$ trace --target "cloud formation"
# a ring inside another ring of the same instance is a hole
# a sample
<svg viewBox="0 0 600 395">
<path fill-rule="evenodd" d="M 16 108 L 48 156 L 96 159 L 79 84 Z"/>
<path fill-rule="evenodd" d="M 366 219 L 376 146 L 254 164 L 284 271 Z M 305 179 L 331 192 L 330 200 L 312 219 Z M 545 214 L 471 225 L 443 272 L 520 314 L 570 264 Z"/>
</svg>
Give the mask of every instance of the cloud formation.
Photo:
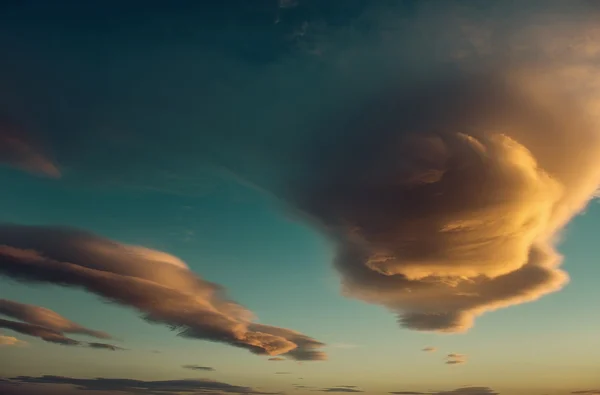
<svg viewBox="0 0 600 395">
<path fill-rule="evenodd" d="M 22 376 L 15 377 L 8 379 L 14 384 L 62 384 L 71 385 L 81 390 L 96 391 L 116 391 L 125 393 L 138 394 L 167 395 L 185 393 L 203 394 L 228 393 L 240 394 L 273 395 L 278 393 L 258 391 L 250 387 L 239 386 L 211 380 L 201 379 L 193 379 L 149 381 L 119 378 L 100 378 L 86 379 L 47 375 L 42 377 Z"/>
<path fill-rule="evenodd" d="M 8 336 L 1 334 L 0 335 L 0 346 L 13 346 L 26 345 L 27 343 L 16 338 L 17 337 Z"/>
<path fill-rule="evenodd" d="M 211 367 L 195 365 L 183 365 L 182 367 L 186 369 L 194 370 L 207 371 L 215 371 L 215 369 Z"/>
<path fill-rule="evenodd" d="M 365 391 L 358 389 L 354 386 L 341 386 L 337 387 L 333 387 L 316 390 L 312 390 L 314 391 L 323 392 L 344 393 L 360 393 L 365 392 Z"/>
<path fill-rule="evenodd" d="M 0 299 L 0 315 L 8 316 L 30 324 L 41 326 L 65 333 L 80 334 L 103 339 L 110 339 L 111 337 L 108 333 L 89 329 L 71 321 L 51 310 L 46 308 L 17 302 L 4 299 Z"/>
<path fill-rule="evenodd" d="M 600 393 L 600 389 L 592 389 L 588 390 L 582 390 L 570 392 L 573 394 L 578 394 L 595 395 L 599 395 Z"/>
<path fill-rule="evenodd" d="M 396 313 L 400 326 L 421 331 L 462 332 L 470 329 L 476 316 L 488 311 L 535 300 L 564 286 L 569 276 L 560 268 L 561 258 L 555 247 L 558 235 L 571 218 L 584 209 L 600 183 L 600 137 L 595 122 L 577 101 L 535 73 L 516 70 L 466 72 L 457 68 L 440 72 L 435 79 L 401 86 L 383 94 L 353 113 L 354 117 L 339 127 L 341 135 L 310 149 L 313 162 L 302 179 L 290 178 L 283 195 L 292 206 L 315 224 L 338 245 L 334 264 L 341 275 L 344 295 L 384 306 Z"/>
<path fill-rule="evenodd" d="M 0 163 L 4 163 L 28 172 L 54 178 L 59 178 L 61 173 L 56 164 L 44 154 L 41 148 L 32 141 L 22 132 L 21 128 L 4 119 L 0 119 Z"/>
<path fill-rule="evenodd" d="M 446 356 L 446 361 L 445 363 L 449 365 L 463 364 L 467 362 L 467 356 L 463 354 L 451 353 Z"/>
<path fill-rule="evenodd" d="M 137 246 L 121 244 L 86 232 L 63 228 L 5 225 L 0 227 L 0 274 L 22 282 L 45 283 L 80 288 L 96 294 L 110 301 L 134 308 L 149 322 L 165 324 L 179 331 L 179 336 L 220 342 L 247 349 L 255 354 L 284 355 L 295 360 L 321 360 L 326 358 L 325 353 L 319 350 L 324 344 L 298 332 L 283 328 L 254 323 L 252 313 L 240 305 L 228 299 L 222 287 L 204 280 L 190 271 L 183 261 L 166 253 Z"/>
<path fill-rule="evenodd" d="M 429 346 L 424 348 L 423 347 L 422 351 L 427 352 L 434 352 L 438 350 L 436 349 L 438 348 Z"/>
<path fill-rule="evenodd" d="M 63 332 L 42 326 L 26 323 L 0 319 L 0 328 L 5 328 L 28 336 L 35 337 L 47 342 L 67 346 L 78 346 L 115 351 L 124 349 L 110 344 L 94 342 L 85 342 L 76 340 L 65 336 Z"/>
<path fill-rule="evenodd" d="M 277 357 L 272 357 L 274 358 L 269 358 L 268 361 L 273 361 L 277 362 L 281 361 L 285 361 L 285 358 Z"/>
</svg>

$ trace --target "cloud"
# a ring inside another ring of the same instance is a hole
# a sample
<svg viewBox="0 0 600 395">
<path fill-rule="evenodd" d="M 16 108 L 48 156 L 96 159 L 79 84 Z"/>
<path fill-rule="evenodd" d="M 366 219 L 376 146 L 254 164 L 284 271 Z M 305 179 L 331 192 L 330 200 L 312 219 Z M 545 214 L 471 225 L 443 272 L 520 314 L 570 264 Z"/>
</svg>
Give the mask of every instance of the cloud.
<svg viewBox="0 0 600 395">
<path fill-rule="evenodd" d="M 314 390 L 312 391 L 324 392 L 345 393 L 360 393 L 364 392 L 364 391 L 357 389 L 353 386 L 342 386 L 340 387 L 334 387 L 326 388 L 318 390 Z"/>
<path fill-rule="evenodd" d="M 427 352 L 434 352 L 438 350 L 436 349 L 438 348 L 429 346 L 424 348 L 423 347 L 422 351 Z"/>
<path fill-rule="evenodd" d="M 574 391 L 570 392 L 573 394 L 581 394 L 592 395 L 596 395 L 600 394 L 600 389 L 592 389 L 588 390 L 584 390 Z"/>
<path fill-rule="evenodd" d="M 215 371 L 215 369 L 211 367 L 195 365 L 183 365 L 182 367 L 186 369 L 194 370 L 209 371 Z"/>
<path fill-rule="evenodd" d="M 283 375 L 287 375 L 292 373 L 290 372 L 277 372 L 274 374 Z"/>
<path fill-rule="evenodd" d="M 108 333 L 89 329 L 68 320 L 52 310 L 42 307 L 20 303 L 4 299 L 0 299 L 0 315 L 4 315 L 32 324 L 46 327 L 64 333 L 81 334 L 103 339 L 110 339 L 111 337 Z"/>
<path fill-rule="evenodd" d="M 274 358 L 269 358 L 268 361 L 284 361 L 287 359 L 278 357 L 272 357 Z"/>
<path fill-rule="evenodd" d="M 421 392 L 405 391 L 401 391 L 389 392 L 390 394 L 401 395 L 499 395 L 499 393 L 488 387 L 464 387 L 456 389 L 447 391 L 433 392 Z"/>
<path fill-rule="evenodd" d="M 446 364 L 451 365 L 459 364 L 463 364 L 467 362 L 467 356 L 463 354 L 451 353 L 446 356 Z"/>
<path fill-rule="evenodd" d="M 126 349 L 113 345 L 104 343 L 94 342 L 90 342 L 86 344 L 88 347 L 98 349 L 104 349 L 112 351 L 122 351 L 126 350 Z"/>
<path fill-rule="evenodd" d="M 114 351 L 119 350 L 124 350 L 123 348 L 116 346 L 104 343 L 91 342 L 91 343 L 79 341 L 65 336 L 63 332 L 42 326 L 26 323 L 0 319 L 0 328 L 5 328 L 28 336 L 35 337 L 51 343 L 68 346 L 79 346 L 100 349 L 105 349 Z"/>
<path fill-rule="evenodd" d="M 110 301 L 134 308 L 149 322 L 165 324 L 179 331 L 179 336 L 220 342 L 246 349 L 256 354 L 283 355 L 296 360 L 321 360 L 326 358 L 326 354 L 318 349 L 325 345 L 296 331 L 251 322 L 254 317 L 250 311 L 226 297 L 223 287 L 204 280 L 190 271 L 183 261 L 166 253 L 137 246 L 121 244 L 86 232 L 64 228 L 6 225 L 0 227 L 0 274 L 22 282 L 45 283 L 80 288 L 96 294 Z"/>
<path fill-rule="evenodd" d="M 552 89 L 541 83 L 532 89 L 524 80 L 525 72 L 486 73 L 449 72 L 440 74 L 439 80 L 392 91 L 353 113 L 358 115 L 340 127 L 345 136 L 314 150 L 314 160 L 302 181 L 290 179 L 283 192 L 284 199 L 338 244 L 334 264 L 341 275 L 344 295 L 385 306 L 397 315 L 400 326 L 421 331 L 462 332 L 472 327 L 475 317 L 488 311 L 535 300 L 564 286 L 569 276 L 560 268 L 561 258 L 555 247 L 557 236 L 569 220 L 584 209 L 600 182 L 600 139 L 593 123 L 579 107 L 561 102 L 562 94 L 551 95 Z"/>
<path fill-rule="evenodd" d="M 0 334 L 0 347 L 3 346 L 15 346 L 26 345 L 27 343 L 15 337 L 9 336 L 7 336 Z"/>
<path fill-rule="evenodd" d="M 74 386 L 81 390 L 98 391 L 116 391 L 133 394 L 169 395 L 183 393 L 190 393 L 201 394 L 208 393 L 212 394 L 219 393 L 250 394 L 262 395 L 275 394 L 277 393 L 265 392 L 258 391 L 250 387 L 244 387 L 216 381 L 203 379 L 192 379 L 151 381 L 117 378 L 100 378 L 86 379 L 47 375 L 42 377 L 22 376 L 10 378 L 11 382 L 24 384 L 28 383 L 37 384 L 64 384 Z"/>
<path fill-rule="evenodd" d="M 32 141 L 22 132 L 21 128 L 5 119 L 0 119 L 0 163 L 4 163 L 19 169 L 44 176 L 55 178 L 59 178 L 61 173 L 56 164 L 42 152 L 41 148 Z"/>
</svg>

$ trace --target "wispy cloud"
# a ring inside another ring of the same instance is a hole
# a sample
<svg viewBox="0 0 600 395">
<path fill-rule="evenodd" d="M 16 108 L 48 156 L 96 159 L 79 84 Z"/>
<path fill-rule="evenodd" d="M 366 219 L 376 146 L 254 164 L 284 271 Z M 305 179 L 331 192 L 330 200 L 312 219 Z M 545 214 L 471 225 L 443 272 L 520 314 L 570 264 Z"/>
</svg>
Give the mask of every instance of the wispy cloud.
<svg viewBox="0 0 600 395">
<path fill-rule="evenodd" d="M 215 369 L 211 367 L 206 366 L 192 365 L 183 365 L 182 367 L 186 369 L 204 371 L 215 371 Z"/>
<path fill-rule="evenodd" d="M 85 335 L 102 339 L 109 339 L 112 337 L 106 332 L 89 329 L 82 326 L 69 320 L 57 313 L 47 308 L 17 302 L 4 299 L 0 299 L 0 315 L 8 316 L 30 324 L 42 326 L 59 332 Z"/>
<path fill-rule="evenodd" d="M 463 364 L 467 362 L 467 356 L 463 354 L 451 353 L 446 356 L 446 361 L 445 363 L 449 365 Z"/>
<path fill-rule="evenodd" d="M 574 391 L 570 392 L 573 394 L 577 394 L 594 395 L 600 395 L 600 389 L 591 389 L 589 390 L 584 390 Z"/>
<path fill-rule="evenodd" d="M 443 391 L 427 392 L 405 391 L 399 391 L 389 392 L 390 394 L 399 395 L 499 395 L 499 393 L 488 387 L 480 387 L 469 386 L 451 390 Z"/>
<path fill-rule="evenodd" d="M 436 349 L 438 348 L 429 346 L 424 348 L 423 347 L 422 351 L 427 352 L 434 352 L 438 350 Z"/>
<path fill-rule="evenodd" d="M 341 386 L 339 387 L 332 387 L 315 390 L 312 391 L 322 392 L 343 393 L 359 393 L 366 392 L 353 386 Z"/>
<path fill-rule="evenodd" d="M 325 345 L 296 331 L 252 322 L 253 314 L 242 306 L 227 298 L 223 287 L 205 280 L 195 274 L 179 259 L 166 253 L 137 246 L 121 244 L 86 232 L 63 228 L 5 225 L 0 227 L 0 274 L 23 282 L 46 283 L 80 288 L 96 294 L 108 300 L 138 309 L 148 322 L 165 324 L 179 330 L 179 335 L 184 337 L 216 341 L 247 349 L 255 354 L 284 355 L 295 360 L 323 360 L 327 355 L 319 349 Z"/>
<path fill-rule="evenodd" d="M 26 136 L 21 127 L 5 119 L 0 119 L 0 162 L 29 172 L 55 178 L 61 177 L 61 173 L 57 166 L 48 156 L 44 154 L 40 146 L 33 143 L 33 141 Z"/>
<path fill-rule="evenodd" d="M 271 357 L 273 358 L 269 358 L 268 361 L 272 361 L 276 362 L 283 361 L 287 360 L 285 358 L 277 357 Z"/>
</svg>

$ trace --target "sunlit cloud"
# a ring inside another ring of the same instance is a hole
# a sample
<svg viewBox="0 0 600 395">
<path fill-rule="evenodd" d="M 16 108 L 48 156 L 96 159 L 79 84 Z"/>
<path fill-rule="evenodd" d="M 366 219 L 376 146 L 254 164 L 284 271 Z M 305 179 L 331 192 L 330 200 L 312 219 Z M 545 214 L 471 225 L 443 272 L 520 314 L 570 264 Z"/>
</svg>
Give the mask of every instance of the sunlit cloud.
<svg viewBox="0 0 600 395">
<path fill-rule="evenodd" d="M 137 309 L 148 322 L 165 324 L 178 330 L 180 336 L 221 342 L 246 349 L 256 354 L 283 355 L 296 360 L 324 360 L 327 354 L 319 350 L 324 344 L 296 331 L 252 322 L 253 313 L 226 297 L 223 287 L 204 280 L 195 274 L 178 258 L 163 252 L 136 246 L 121 244 L 83 231 L 61 228 L 6 225 L 0 227 L 0 274 L 22 282 L 45 283 L 80 288 L 96 294 L 107 300 Z M 56 333 L 45 331 L 44 338 L 67 343 L 72 339 L 56 338 Z"/>
<path fill-rule="evenodd" d="M 4 335 L 0 333 L 0 346 L 22 346 L 27 344 L 26 342 L 19 339 L 15 337 L 9 336 Z"/>
<path fill-rule="evenodd" d="M 42 326 L 64 333 L 80 334 L 103 339 L 110 339 L 111 337 L 108 333 L 89 329 L 71 321 L 51 310 L 43 307 L 26 304 L 21 303 L 4 299 L 0 299 L 0 315 L 8 316 L 30 324 Z"/>
</svg>

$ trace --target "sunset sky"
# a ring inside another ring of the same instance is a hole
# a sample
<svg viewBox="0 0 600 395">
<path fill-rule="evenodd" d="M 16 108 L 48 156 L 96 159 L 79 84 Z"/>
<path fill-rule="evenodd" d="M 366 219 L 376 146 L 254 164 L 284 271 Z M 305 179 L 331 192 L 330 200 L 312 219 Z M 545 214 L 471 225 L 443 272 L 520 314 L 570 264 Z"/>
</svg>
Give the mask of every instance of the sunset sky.
<svg viewBox="0 0 600 395">
<path fill-rule="evenodd" d="M 593 1 L 487 1 L 233 0 L 196 2 L 30 1 L 0 4 L 0 234 L 0 394 L 83 394 L 87 395 L 278 394 L 339 393 L 461 395 L 535 395 L 600 394 L 600 300 L 598 255 L 600 163 L 600 4 Z"/>
</svg>

